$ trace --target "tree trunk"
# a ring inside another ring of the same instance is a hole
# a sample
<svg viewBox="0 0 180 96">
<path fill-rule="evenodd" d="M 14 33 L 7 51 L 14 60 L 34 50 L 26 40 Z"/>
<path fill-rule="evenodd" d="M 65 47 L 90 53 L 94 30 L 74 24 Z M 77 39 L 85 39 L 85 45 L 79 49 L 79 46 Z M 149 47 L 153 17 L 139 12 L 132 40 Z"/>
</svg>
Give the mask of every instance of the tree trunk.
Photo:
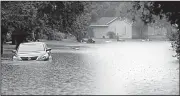
<svg viewBox="0 0 180 96">
<path fill-rule="evenodd" d="M 6 40 L 6 34 L 7 36 L 8 29 L 1 25 L 1 56 L 3 53 L 3 45 L 5 38 Z"/>
<path fill-rule="evenodd" d="M 32 41 L 35 41 L 35 38 L 34 29 L 31 35 L 32 35 Z"/>
<path fill-rule="evenodd" d="M 22 42 L 26 42 L 26 40 L 27 36 L 23 35 L 18 35 L 16 41 L 17 41 L 15 49 L 17 50 L 17 49 Z"/>
<path fill-rule="evenodd" d="M 77 37 L 77 41 L 80 42 L 81 42 L 82 38 L 81 37 Z"/>
<path fill-rule="evenodd" d="M 140 28 L 140 39 L 142 39 L 142 28 Z"/>
<path fill-rule="evenodd" d="M 3 45 L 4 39 L 2 37 L 1 42 L 1 56 L 3 53 Z"/>
</svg>

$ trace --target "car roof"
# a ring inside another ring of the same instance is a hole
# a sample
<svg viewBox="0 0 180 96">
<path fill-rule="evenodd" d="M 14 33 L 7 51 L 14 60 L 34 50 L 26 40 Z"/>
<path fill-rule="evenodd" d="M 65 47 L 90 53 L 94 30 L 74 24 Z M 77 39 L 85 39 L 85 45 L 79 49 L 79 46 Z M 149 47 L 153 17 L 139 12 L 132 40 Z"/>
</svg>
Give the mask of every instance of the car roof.
<svg viewBox="0 0 180 96">
<path fill-rule="evenodd" d="M 46 44 L 43 42 L 26 42 L 24 43 L 20 43 L 24 45 L 33 44 Z"/>
</svg>

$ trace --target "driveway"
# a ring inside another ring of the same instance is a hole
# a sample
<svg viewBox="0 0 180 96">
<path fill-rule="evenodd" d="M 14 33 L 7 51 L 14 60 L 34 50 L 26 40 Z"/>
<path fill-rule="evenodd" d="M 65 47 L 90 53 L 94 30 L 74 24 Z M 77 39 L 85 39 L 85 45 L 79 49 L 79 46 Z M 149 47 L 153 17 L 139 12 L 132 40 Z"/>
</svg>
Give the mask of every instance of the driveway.
<svg viewBox="0 0 180 96">
<path fill-rule="evenodd" d="M 2 60 L 2 85 L 1 89 L 3 95 L 110 95 L 108 94 L 115 95 L 179 95 L 179 67 L 178 60 L 171 56 L 175 54 L 172 50 L 171 45 L 168 41 L 151 41 L 147 42 L 135 41 L 128 41 L 126 42 L 113 42 L 102 44 L 90 44 L 72 45 L 79 48 L 77 49 L 69 48 L 71 49 L 63 48 L 65 49 L 58 48 L 60 44 L 54 42 L 54 45 L 57 48 L 52 49 L 53 62 L 13 62 L 9 60 Z M 53 44 L 50 43 L 51 48 Z M 69 44 L 68 46 L 73 46 Z"/>
</svg>

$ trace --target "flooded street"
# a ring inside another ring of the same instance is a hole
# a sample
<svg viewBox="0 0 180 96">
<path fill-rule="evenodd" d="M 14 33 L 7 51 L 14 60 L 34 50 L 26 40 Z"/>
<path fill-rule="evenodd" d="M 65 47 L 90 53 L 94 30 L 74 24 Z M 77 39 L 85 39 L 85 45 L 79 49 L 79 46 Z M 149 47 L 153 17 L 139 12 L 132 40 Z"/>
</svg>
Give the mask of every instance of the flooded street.
<svg viewBox="0 0 180 96">
<path fill-rule="evenodd" d="M 52 52 L 53 62 L 34 62 L 30 61 L 22 62 L 2 61 L 2 85 L 1 89 L 3 95 L 179 95 L 179 61 L 175 58 L 171 56 L 176 54 L 171 49 L 171 43 L 163 41 L 155 42 L 154 41 L 148 42 L 137 42 L 129 41 L 127 42 L 115 42 L 104 44 L 87 45 L 91 47 L 87 48 L 83 48 L 78 50 L 70 49 L 65 50 L 55 49 L 52 48 Z"/>
</svg>

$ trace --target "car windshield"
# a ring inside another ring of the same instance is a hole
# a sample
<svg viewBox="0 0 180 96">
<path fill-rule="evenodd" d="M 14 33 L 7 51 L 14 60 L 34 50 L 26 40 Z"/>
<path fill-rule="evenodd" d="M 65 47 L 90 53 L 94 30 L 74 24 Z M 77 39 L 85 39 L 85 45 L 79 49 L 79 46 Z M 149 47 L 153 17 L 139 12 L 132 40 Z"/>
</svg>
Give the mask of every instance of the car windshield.
<svg viewBox="0 0 180 96">
<path fill-rule="evenodd" d="M 45 49 L 43 45 L 44 44 L 20 44 L 18 51 L 19 52 L 26 52 L 39 51 L 44 51 Z"/>
</svg>

